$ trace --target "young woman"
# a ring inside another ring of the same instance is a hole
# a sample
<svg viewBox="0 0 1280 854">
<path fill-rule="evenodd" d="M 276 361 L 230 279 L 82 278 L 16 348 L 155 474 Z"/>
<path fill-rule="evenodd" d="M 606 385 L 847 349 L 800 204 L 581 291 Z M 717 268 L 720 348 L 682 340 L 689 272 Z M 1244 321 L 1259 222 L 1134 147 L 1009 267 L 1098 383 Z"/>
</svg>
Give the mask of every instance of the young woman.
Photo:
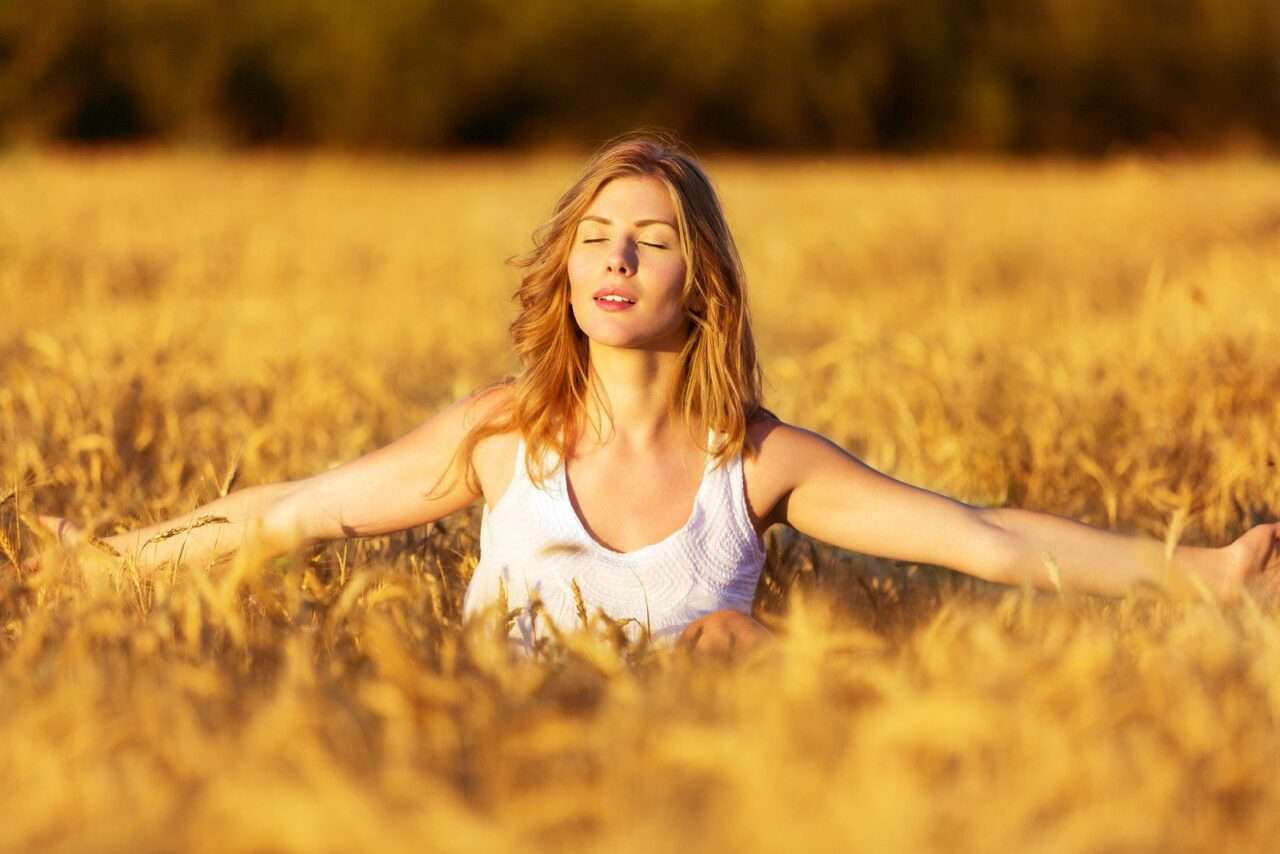
<svg viewBox="0 0 1280 854">
<path fill-rule="evenodd" d="M 979 509 L 880 474 L 823 437 L 779 420 L 763 408 L 741 264 L 715 191 L 698 163 L 669 138 L 632 134 L 604 146 L 558 202 L 551 220 L 537 233 L 517 295 L 520 310 L 511 332 L 522 369 L 516 377 L 451 405 L 399 440 L 339 468 L 305 479 L 244 489 L 177 518 L 105 541 L 146 568 L 177 558 L 197 562 L 234 550 L 255 531 L 273 548 L 345 537 L 383 534 L 430 522 L 484 500 L 480 560 L 465 596 L 465 611 L 473 613 L 505 593 L 510 608 L 525 607 L 536 594 L 560 628 L 578 624 L 575 584 L 587 606 L 647 628 L 658 640 L 697 639 L 703 647 L 752 646 L 770 635 L 748 615 L 765 556 L 760 535 L 777 523 L 846 549 L 900 560 L 948 566 L 990 581 L 1121 594 L 1139 581 L 1198 586 L 1230 599 L 1247 580 L 1280 575 L 1280 524 L 1259 525 L 1225 548 L 1179 546 L 1167 560 L 1163 543 L 1101 531 L 1060 517 L 1011 508 Z M 154 535 L 209 515 L 227 517 L 229 523 L 196 527 L 183 536 L 152 542 Z M 510 630 L 527 647 L 540 624 L 523 611 Z"/>
</svg>

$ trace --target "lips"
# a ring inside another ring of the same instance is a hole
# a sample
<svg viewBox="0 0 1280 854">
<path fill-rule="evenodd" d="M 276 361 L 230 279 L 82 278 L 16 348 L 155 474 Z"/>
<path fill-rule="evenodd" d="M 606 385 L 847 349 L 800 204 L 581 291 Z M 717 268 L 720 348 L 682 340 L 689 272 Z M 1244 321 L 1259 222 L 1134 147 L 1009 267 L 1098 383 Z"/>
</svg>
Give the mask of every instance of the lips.
<svg viewBox="0 0 1280 854">
<path fill-rule="evenodd" d="M 599 289 L 593 295 L 593 300 L 599 303 L 618 305 L 636 304 L 639 296 L 633 291 L 624 288 L 611 286 Z"/>
</svg>

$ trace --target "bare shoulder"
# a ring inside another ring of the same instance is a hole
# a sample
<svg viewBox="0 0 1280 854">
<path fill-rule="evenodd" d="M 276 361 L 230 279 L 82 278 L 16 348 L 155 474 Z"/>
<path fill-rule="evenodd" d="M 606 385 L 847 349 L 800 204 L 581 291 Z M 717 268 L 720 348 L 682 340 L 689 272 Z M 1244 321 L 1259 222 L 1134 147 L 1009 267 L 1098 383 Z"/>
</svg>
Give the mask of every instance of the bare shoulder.
<svg viewBox="0 0 1280 854">
<path fill-rule="evenodd" d="M 813 466 L 820 465 L 834 453 L 843 454 L 837 446 L 819 434 L 774 418 L 764 418 L 748 424 L 744 457 L 744 477 L 749 508 L 760 531 L 785 518 L 785 501 L 793 488 Z"/>
<path fill-rule="evenodd" d="M 747 452 L 748 466 L 775 474 L 794 469 L 800 465 L 818 462 L 832 453 L 844 453 L 834 442 L 818 433 L 775 418 L 753 421 L 747 428 Z"/>
<path fill-rule="evenodd" d="M 519 436 L 513 429 L 483 436 L 475 445 L 472 460 L 486 504 L 493 507 L 510 484 L 512 478 Z M 480 426 L 492 419 L 499 418 L 509 409 L 514 399 L 514 390 L 512 384 L 506 383 L 481 389 L 461 402 L 464 406 L 462 422 L 466 431 Z"/>
<path fill-rule="evenodd" d="M 500 416 L 514 401 L 514 385 L 507 382 L 482 387 L 466 397 L 461 399 L 454 405 L 458 408 L 463 427 L 468 430 L 492 418 Z"/>
</svg>

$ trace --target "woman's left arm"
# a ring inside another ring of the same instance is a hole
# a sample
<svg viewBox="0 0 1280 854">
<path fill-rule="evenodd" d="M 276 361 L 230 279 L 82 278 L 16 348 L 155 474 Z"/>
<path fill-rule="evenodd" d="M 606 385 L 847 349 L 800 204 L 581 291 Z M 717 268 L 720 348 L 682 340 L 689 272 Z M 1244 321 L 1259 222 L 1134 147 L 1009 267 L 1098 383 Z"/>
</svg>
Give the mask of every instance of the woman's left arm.
<svg viewBox="0 0 1280 854">
<path fill-rule="evenodd" d="M 1280 574 L 1280 524 L 1259 525 L 1228 547 L 1216 548 L 1179 545 L 1167 556 L 1165 544 L 1155 539 L 1123 535 L 1091 527 L 1060 516 L 1013 508 L 981 509 L 896 480 L 873 469 L 820 435 L 787 425 L 777 425 L 760 443 L 761 461 L 783 481 L 772 520 L 783 522 L 806 534 L 840 547 L 886 558 L 946 566 L 993 582 L 1121 595 L 1142 581 L 1180 588 L 1205 588 L 1227 599 L 1236 595 L 1242 582 L 1268 571 L 1268 581 Z"/>
</svg>

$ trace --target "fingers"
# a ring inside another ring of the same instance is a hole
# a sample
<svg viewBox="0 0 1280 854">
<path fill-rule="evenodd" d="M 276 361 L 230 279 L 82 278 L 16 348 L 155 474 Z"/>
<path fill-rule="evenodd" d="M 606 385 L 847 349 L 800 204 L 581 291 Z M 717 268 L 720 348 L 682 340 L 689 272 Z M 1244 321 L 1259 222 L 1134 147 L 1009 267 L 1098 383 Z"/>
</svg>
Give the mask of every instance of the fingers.
<svg viewBox="0 0 1280 854">
<path fill-rule="evenodd" d="M 1246 586 L 1247 593 L 1259 606 L 1268 611 L 1274 610 L 1280 602 L 1280 571 L 1274 569 L 1252 580 Z"/>
<path fill-rule="evenodd" d="M 687 627 L 680 636 L 677 642 L 677 648 L 686 651 L 691 651 L 695 648 L 704 632 L 704 627 L 695 623 Z"/>
<path fill-rule="evenodd" d="M 714 657 L 726 657 L 731 660 L 748 654 L 759 647 L 775 639 L 770 631 L 748 616 L 735 612 L 721 611 L 704 616 L 687 626 L 677 643 L 677 647 L 696 654 L 708 654 Z"/>
<path fill-rule="evenodd" d="M 1254 570 L 1246 580 L 1246 588 L 1255 601 L 1266 610 L 1273 610 L 1280 605 L 1280 523 L 1272 523 L 1264 526 L 1267 537 L 1261 539 L 1259 551 L 1255 559 Z"/>
<path fill-rule="evenodd" d="M 1255 528 L 1263 535 L 1258 538 L 1257 572 L 1267 573 L 1276 568 L 1280 561 L 1280 523 L 1268 523 Z"/>
<path fill-rule="evenodd" d="M 83 532 L 80 527 L 66 518 L 49 515 L 38 515 L 38 520 L 47 530 L 55 536 L 57 542 L 64 545 L 77 543 L 83 539 Z"/>
</svg>

